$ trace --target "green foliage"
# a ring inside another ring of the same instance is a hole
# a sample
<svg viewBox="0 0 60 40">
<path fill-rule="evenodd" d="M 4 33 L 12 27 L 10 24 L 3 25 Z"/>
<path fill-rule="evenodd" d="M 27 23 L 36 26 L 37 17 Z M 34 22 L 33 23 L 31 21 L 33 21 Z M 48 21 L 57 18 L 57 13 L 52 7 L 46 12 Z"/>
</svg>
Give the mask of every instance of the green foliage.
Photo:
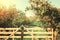
<svg viewBox="0 0 60 40">
<path fill-rule="evenodd" d="M 50 4 L 46 1 L 44 0 L 40 1 L 42 0 L 30 0 L 30 6 L 26 8 L 26 11 L 30 10 L 34 10 L 35 11 L 35 15 L 36 15 L 35 19 L 29 22 L 29 25 L 40 26 L 40 27 L 44 27 L 45 23 L 43 20 L 40 19 L 44 16 L 43 15 L 47 10 Z"/>
<path fill-rule="evenodd" d="M 59 22 L 60 18 L 60 13 L 57 8 L 53 8 L 55 7 L 51 6 L 50 2 L 49 4 L 48 1 L 42 0 L 44 1 L 38 0 L 30 0 L 30 4 L 32 4 L 30 6 L 26 8 L 26 11 L 30 10 L 34 10 L 35 12 L 35 14 L 37 18 L 33 20 L 28 24 L 38 26 L 44 25 L 44 28 L 46 26 L 47 27 L 51 27 L 55 28 L 59 25 L 60 21 Z M 39 17 L 39 21 L 37 21 L 38 19 Z"/>
<path fill-rule="evenodd" d="M 15 27 L 19 27 L 21 24 L 22 26 L 25 18 L 25 14 L 24 13 L 20 11 L 19 13 L 15 14 L 14 14 L 13 18 L 12 23 L 14 26 Z"/>
<path fill-rule="evenodd" d="M 35 11 L 33 13 L 35 14 L 34 18 L 35 16 L 34 20 L 32 16 L 31 19 L 27 18 L 25 14 L 27 14 L 21 11 L 18 12 L 20 13 L 18 13 L 16 8 L 14 7 L 12 7 L 7 10 L 4 9 L 4 12 L 2 8 L 2 10 L 0 10 L 0 27 L 19 27 L 21 25 L 26 25 L 35 26 L 46 27 L 44 26 L 49 27 L 51 27 L 56 28 L 54 27 L 59 27 L 60 23 L 60 13 L 57 8 L 54 8 L 53 5 L 52 7 L 50 3 L 47 2 L 49 1 L 41 0 L 31 0 L 29 1 L 30 5 L 28 8 L 27 6 L 25 12 L 31 10 Z M 4 16 L 2 15 L 5 14 Z M 2 12 L 1 13 L 1 11 L 2 11 Z M 14 12 L 13 13 L 13 11 L 14 11 Z M 8 15 L 7 16 L 7 14 L 8 14 Z"/>
</svg>

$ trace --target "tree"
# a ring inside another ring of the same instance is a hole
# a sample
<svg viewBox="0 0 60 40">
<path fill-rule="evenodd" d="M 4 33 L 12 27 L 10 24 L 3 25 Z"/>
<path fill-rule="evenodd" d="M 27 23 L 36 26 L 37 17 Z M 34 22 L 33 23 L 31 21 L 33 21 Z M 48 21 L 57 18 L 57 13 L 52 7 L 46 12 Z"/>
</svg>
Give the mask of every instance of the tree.
<svg viewBox="0 0 60 40">
<path fill-rule="evenodd" d="M 5 6 L 2 6 L 0 9 L 0 27 L 4 27 L 2 28 L 8 27 L 12 27 L 12 23 L 13 15 L 18 12 L 15 6 L 11 6 L 7 9 L 6 10 Z M 0 6 L 1 6 L 1 5 L 0 4 Z"/>
<path fill-rule="evenodd" d="M 25 16 L 24 12 L 20 11 L 19 12 L 19 13 L 13 15 L 12 23 L 14 27 L 20 27 L 21 25 L 25 25 L 26 24 L 25 21 Z"/>
<path fill-rule="evenodd" d="M 30 0 L 29 3 L 30 1 L 30 6 L 25 8 L 27 9 L 25 10 L 26 12 L 30 10 L 31 10 L 35 11 L 32 13 L 36 15 L 34 17 L 36 18 L 30 18 L 34 20 L 29 20 L 29 25 L 33 25 L 43 27 L 41 26 L 45 27 L 42 25 L 45 25 L 45 23 L 42 18 L 43 18 L 44 14 L 48 9 L 51 5 L 45 0 Z"/>
<path fill-rule="evenodd" d="M 29 25 L 33 25 L 42 27 L 43 24 L 45 28 L 46 27 L 51 27 L 55 29 L 59 24 L 60 26 L 59 22 L 60 23 L 59 19 L 60 21 L 60 12 L 57 8 L 53 7 L 50 3 L 47 2 L 49 1 L 43 0 L 30 0 L 29 3 L 30 1 L 30 6 L 25 8 L 27 9 L 25 11 L 33 10 L 35 12 L 32 12 L 36 15 L 34 17 L 36 18 L 31 18 L 29 22 Z M 31 20 L 32 19 L 34 20 Z M 41 25 L 40 26 L 40 24 L 41 24 Z"/>
</svg>

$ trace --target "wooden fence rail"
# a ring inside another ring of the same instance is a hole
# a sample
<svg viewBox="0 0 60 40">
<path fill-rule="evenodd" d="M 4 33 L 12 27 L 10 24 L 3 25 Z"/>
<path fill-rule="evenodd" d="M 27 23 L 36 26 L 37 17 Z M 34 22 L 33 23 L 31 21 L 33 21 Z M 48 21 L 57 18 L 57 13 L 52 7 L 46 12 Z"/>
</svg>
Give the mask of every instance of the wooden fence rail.
<svg viewBox="0 0 60 40">
<path fill-rule="evenodd" d="M 24 35 L 23 35 L 23 38 L 31 38 L 31 40 L 39 40 L 39 38 L 44 38 L 45 40 L 49 40 L 50 39 L 53 40 L 53 28 L 51 32 L 47 32 L 47 31 L 41 31 L 41 30 L 44 30 L 43 28 L 38 28 L 38 27 L 37 28 L 24 28 L 24 33 L 23 33 Z M 18 29 L 18 28 L 0 28 L 0 39 L 3 39 L 3 40 L 6 39 L 7 37 L 12 38 L 12 40 L 14 40 L 14 38 L 21 38 L 21 29 L 18 30 L 16 33 L 14 33 L 16 31 L 16 29 Z M 9 37 L 11 34 L 13 34 L 11 37 Z M 40 30 L 40 31 L 39 30 Z M 41 31 L 41 32 L 40 31 Z M 13 33 L 14 33 L 14 34 Z"/>
</svg>

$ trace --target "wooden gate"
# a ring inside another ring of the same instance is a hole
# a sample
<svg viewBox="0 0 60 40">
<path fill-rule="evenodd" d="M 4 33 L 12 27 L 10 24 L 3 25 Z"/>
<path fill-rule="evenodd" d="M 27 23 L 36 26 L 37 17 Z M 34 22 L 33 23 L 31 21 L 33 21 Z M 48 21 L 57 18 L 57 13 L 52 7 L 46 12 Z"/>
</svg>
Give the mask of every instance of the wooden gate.
<svg viewBox="0 0 60 40">
<path fill-rule="evenodd" d="M 23 38 L 31 38 L 31 40 L 39 40 L 39 38 L 44 38 L 45 40 L 49 40 L 50 39 L 53 40 L 53 28 L 51 32 L 47 32 L 47 31 L 42 31 L 41 32 L 39 30 L 44 30 L 44 28 L 36 27 L 36 28 L 24 28 L 24 30 L 23 30 Z M 8 38 L 12 38 L 12 40 L 14 40 L 15 38 L 20 38 L 21 39 L 21 29 L 19 29 L 17 32 L 15 32 L 16 31 L 16 29 L 18 29 L 18 28 L 0 28 L 0 39 L 6 40 L 5 39 L 8 40 Z M 38 32 L 37 31 L 38 31 Z M 11 34 L 12 34 L 12 35 Z M 10 35 L 11 35 L 11 36 Z M 6 38 L 7 38 L 7 39 Z"/>
</svg>

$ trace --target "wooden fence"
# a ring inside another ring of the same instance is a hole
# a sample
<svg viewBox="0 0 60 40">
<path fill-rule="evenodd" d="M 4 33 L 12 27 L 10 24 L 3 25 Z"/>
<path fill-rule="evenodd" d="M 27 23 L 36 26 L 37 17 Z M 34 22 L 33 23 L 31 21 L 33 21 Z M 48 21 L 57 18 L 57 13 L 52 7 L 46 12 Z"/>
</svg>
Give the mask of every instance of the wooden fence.
<svg viewBox="0 0 60 40">
<path fill-rule="evenodd" d="M 31 38 L 31 40 L 39 40 L 39 38 L 42 38 L 46 40 L 49 40 L 49 39 L 53 40 L 53 28 L 51 32 L 47 32 L 47 31 L 41 31 L 41 32 L 39 30 L 44 30 L 44 28 L 39 28 L 39 27 L 36 27 L 36 28 L 24 28 L 22 32 L 22 29 L 20 29 L 18 31 L 16 31 L 18 28 L 0 28 L 0 38 L 2 40 L 2 39 L 5 40 L 5 39 L 8 40 L 8 38 L 12 38 L 12 40 L 14 40 L 14 38 Z M 23 32 L 23 36 L 21 36 Z M 20 39 L 23 40 L 23 39 Z M 15 31 L 16 31 L 16 32 Z M 38 31 L 38 32 L 37 31 Z M 12 35 L 11 34 L 12 34 Z M 11 36 L 10 35 L 11 35 Z M 7 38 L 7 39 L 6 39 Z"/>
</svg>

